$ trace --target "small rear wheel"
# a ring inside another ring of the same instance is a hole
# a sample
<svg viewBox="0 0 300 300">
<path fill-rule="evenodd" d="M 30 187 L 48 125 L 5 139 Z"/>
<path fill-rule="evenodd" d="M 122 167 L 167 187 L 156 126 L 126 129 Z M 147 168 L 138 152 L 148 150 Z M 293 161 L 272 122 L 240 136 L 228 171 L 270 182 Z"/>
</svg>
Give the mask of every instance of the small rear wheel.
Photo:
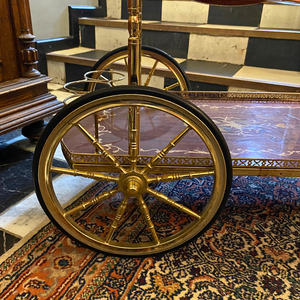
<svg viewBox="0 0 300 300">
<path fill-rule="evenodd" d="M 174 58 L 165 52 L 157 48 L 143 45 L 142 48 L 141 67 L 142 77 L 142 85 L 156 87 L 166 90 L 174 90 L 185 91 L 190 90 L 190 83 L 183 69 Z M 101 70 L 114 70 L 123 72 L 126 78 L 118 84 L 127 85 L 128 79 L 127 75 L 128 57 L 128 48 L 126 45 L 125 47 L 121 47 L 109 52 L 105 55 L 96 63 L 92 69 L 92 71 Z M 86 85 L 85 90 L 92 91 L 96 89 L 96 83 L 91 83 Z M 97 73 L 92 77 L 97 79 Z M 108 76 L 111 74 L 104 74 L 101 76 Z M 168 83 L 164 78 L 168 78 Z"/>
</svg>

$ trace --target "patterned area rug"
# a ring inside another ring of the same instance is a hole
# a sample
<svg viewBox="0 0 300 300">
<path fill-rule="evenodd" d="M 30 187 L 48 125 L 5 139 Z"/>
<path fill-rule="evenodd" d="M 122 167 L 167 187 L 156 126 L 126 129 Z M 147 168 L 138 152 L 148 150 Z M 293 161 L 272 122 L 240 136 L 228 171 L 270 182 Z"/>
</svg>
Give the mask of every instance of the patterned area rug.
<svg viewBox="0 0 300 300">
<path fill-rule="evenodd" d="M 85 299 L 203 299 L 211 300 L 234 299 L 264 300 L 283 299 L 300 299 L 300 214 L 299 207 L 300 183 L 297 178 L 251 177 L 234 177 L 230 198 L 221 216 L 207 232 L 195 241 L 173 252 L 146 258 L 129 258 L 109 256 L 81 247 L 62 234 L 50 223 L 42 228 L 1 263 L 0 270 L 0 299 L 30 300 Z M 103 188 L 100 183 L 78 200 L 84 201 L 90 198 L 97 189 Z M 201 184 L 196 178 L 194 183 Z"/>
</svg>

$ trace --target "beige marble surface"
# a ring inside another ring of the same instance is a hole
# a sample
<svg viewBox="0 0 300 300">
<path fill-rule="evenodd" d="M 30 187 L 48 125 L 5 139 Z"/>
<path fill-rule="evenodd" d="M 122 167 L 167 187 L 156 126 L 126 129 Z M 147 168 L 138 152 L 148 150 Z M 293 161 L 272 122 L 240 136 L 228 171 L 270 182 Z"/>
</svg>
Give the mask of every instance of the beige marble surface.
<svg viewBox="0 0 300 300">
<path fill-rule="evenodd" d="M 121 18 L 121 7 L 122 1 L 118 0 L 108 0 L 110 1 L 106 1 L 107 11 L 107 17 L 112 18 Z"/>
<path fill-rule="evenodd" d="M 300 85 L 300 72 L 282 70 L 274 69 L 269 69 L 256 67 L 244 66 L 232 77 L 237 78 L 244 78 L 262 80 L 276 82 L 281 82 Z"/>
<path fill-rule="evenodd" d="M 179 64 L 186 60 L 185 58 L 174 58 Z"/>
<path fill-rule="evenodd" d="M 217 28 L 224 29 L 241 30 L 254 30 L 258 28 L 259 27 L 243 26 L 239 26 L 227 25 L 211 24 L 202 24 L 197 26 L 197 27 L 210 28 Z"/>
<path fill-rule="evenodd" d="M 50 92 L 55 95 L 59 101 L 64 102 L 64 101 L 66 98 L 71 96 L 73 94 L 66 91 L 57 90 L 53 90 L 53 91 Z"/>
<path fill-rule="evenodd" d="M 260 26 L 262 28 L 267 28 L 288 29 L 300 29 L 300 6 L 292 5 L 286 5 L 264 4 L 262 14 Z"/>
<path fill-rule="evenodd" d="M 195 34 L 191 34 L 189 44 L 188 59 L 194 59 L 199 60 L 219 62 L 223 62 L 235 64 L 244 64 L 247 49 L 248 41 L 248 37 L 236 37 L 214 36 L 203 35 Z"/>
<path fill-rule="evenodd" d="M 101 50 L 110 51 L 120 47 L 125 46 L 128 44 L 128 30 L 125 28 L 116 28 L 104 27 L 96 26 L 95 29 L 95 35 L 96 49 Z"/>
<path fill-rule="evenodd" d="M 54 83 L 52 82 L 53 81 L 49 82 L 47 86 L 48 88 L 48 90 L 52 91 L 62 89 L 63 87 L 63 85 Z"/>
<path fill-rule="evenodd" d="M 48 219 L 45 214 L 38 201 L 36 194 L 32 193 L 26 197 L 19 203 L 5 211 L 0 216 L 0 229 L 12 234 L 21 238 L 25 236 L 43 222 Z M 67 205 L 76 199 L 80 195 L 86 191 L 88 187 L 96 183 L 92 180 L 86 178 L 62 175 L 55 179 L 53 185 L 58 197 L 64 205 Z M 34 152 L 36 144 L 31 143 L 28 139 L 21 135 L 6 142 L 6 144 L 11 145 L 30 152 Z M 65 161 L 65 160 L 60 147 L 58 147 L 54 155 L 55 159 L 61 160 Z"/>
<path fill-rule="evenodd" d="M 195 23 L 207 23 L 209 9 L 209 5 L 197 2 L 191 1 L 168 1 L 164 0 L 166 1 L 162 1 L 162 21 L 178 22 Z"/>
<path fill-rule="evenodd" d="M 65 66 L 64 62 L 50 61 L 48 59 L 47 64 L 48 72 L 48 76 L 52 78 L 52 83 L 59 84 L 65 84 L 66 81 Z"/>
<path fill-rule="evenodd" d="M 61 55 L 73 55 L 81 53 L 82 53 L 88 52 L 94 49 L 83 47 L 75 47 L 77 48 L 72 48 L 64 50 L 57 51 L 53 52 L 53 53 Z"/>
<path fill-rule="evenodd" d="M 47 219 L 45 214 L 37 199 L 35 192 L 2 214 L 0 216 L 0 229 L 20 237 L 24 237 L 38 226 Z M 54 182 L 54 187 L 57 192 L 57 197 L 60 199 L 67 199 L 64 205 L 67 205 L 78 198 L 88 187 L 95 183 L 93 180 L 84 178 L 68 176 L 61 175 Z"/>
</svg>

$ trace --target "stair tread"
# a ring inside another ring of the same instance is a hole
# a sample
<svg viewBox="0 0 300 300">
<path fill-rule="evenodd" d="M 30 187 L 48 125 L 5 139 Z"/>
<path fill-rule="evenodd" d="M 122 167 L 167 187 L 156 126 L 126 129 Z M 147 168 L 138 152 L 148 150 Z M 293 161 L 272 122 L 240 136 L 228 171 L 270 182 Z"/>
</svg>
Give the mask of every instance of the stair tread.
<svg viewBox="0 0 300 300">
<path fill-rule="evenodd" d="M 216 62 L 195 60 L 179 58 L 175 58 L 187 74 L 190 80 L 196 81 L 199 80 L 210 83 L 249 88 L 262 90 L 296 92 L 300 91 L 300 72 L 247 66 Z M 89 66 L 93 66 L 98 60 L 109 51 L 106 51 L 84 48 L 81 54 L 79 48 L 68 49 L 68 50 L 53 52 L 47 54 L 47 60 L 84 65 Z"/>
<path fill-rule="evenodd" d="M 186 23 L 162 21 L 143 21 L 142 27 L 145 30 L 170 31 L 175 32 L 184 32 L 188 33 L 213 35 L 230 36 L 258 37 L 263 38 L 285 39 L 300 40 L 300 31 L 298 30 L 279 29 L 269 28 L 265 28 L 246 26 L 223 25 L 211 24 L 206 24 Z M 128 24 L 127 20 L 103 18 L 79 18 L 79 24 L 84 25 L 88 25 L 108 27 L 123 28 L 127 28 Z"/>
<path fill-rule="evenodd" d="M 80 57 L 90 59 L 94 59 L 96 63 L 99 59 L 100 58 L 110 51 L 99 50 L 95 49 L 96 50 L 92 50 L 82 53 L 73 54 L 72 56 L 76 57 Z"/>
<path fill-rule="evenodd" d="M 185 72 L 196 73 L 201 73 L 215 75 L 231 77 L 233 77 L 242 67 L 241 65 L 237 65 L 233 64 L 223 63 L 207 61 L 196 60 L 186 59 L 186 60 L 180 63 L 180 64 Z"/>
</svg>

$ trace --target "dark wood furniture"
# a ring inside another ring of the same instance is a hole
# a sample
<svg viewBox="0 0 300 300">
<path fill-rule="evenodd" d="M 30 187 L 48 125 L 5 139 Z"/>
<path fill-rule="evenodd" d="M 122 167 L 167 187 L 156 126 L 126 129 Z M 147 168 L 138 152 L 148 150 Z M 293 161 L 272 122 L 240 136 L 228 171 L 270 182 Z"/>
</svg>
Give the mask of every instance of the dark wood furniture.
<svg viewBox="0 0 300 300">
<path fill-rule="evenodd" d="M 57 101 L 56 97 L 48 92 L 47 83 L 52 79 L 42 74 L 37 70 L 38 54 L 35 48 L 35 37 L 32 33 L 32 27 L 29 4 L 29 0 L 0 0 L 0 26 L 1 30 L 0 35 L 0 135 L 32 123 L 38 127 L 43 126 L 43 118 L 56 112 L 62 107 L 62 103 Z M 27 134 L 31 129 L 24 131 L 26 136 L 32 139 L 36 138 L 37 133 Z"/>
</svg>

